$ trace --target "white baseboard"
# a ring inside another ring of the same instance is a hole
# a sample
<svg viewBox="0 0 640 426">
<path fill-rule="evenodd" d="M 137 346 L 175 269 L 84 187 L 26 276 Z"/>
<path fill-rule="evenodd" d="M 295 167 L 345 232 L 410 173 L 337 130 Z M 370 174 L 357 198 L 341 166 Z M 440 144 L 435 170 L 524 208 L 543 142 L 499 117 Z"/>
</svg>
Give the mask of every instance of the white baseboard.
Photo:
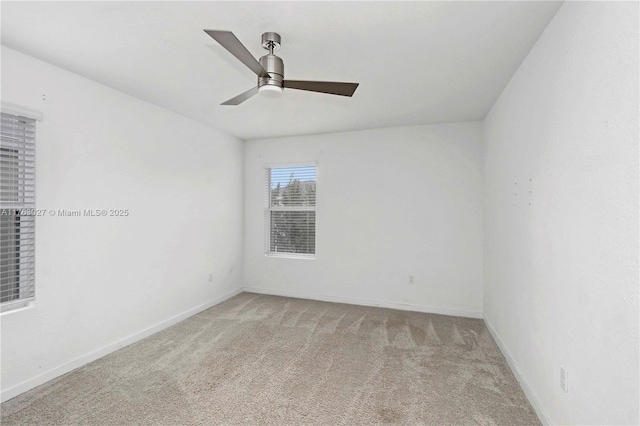
<svg viewBox="0 0 640 426">
<path fill-rule="evenodd" d="M 2 391 L 0 395 L 0 400 L 4 402 L 40 385 L 100 358 L 158 332 L 222 302 L 240 293 L 244 290 L 239 288 L 214 299 L 206 303 L 170 318 L 159 323 L 127 337 L 75 359 L 69 362 L 23 382 Z"/>
<path fill-rule="evenodd" d="M 516 379 L 520 385 L 525 395 L 534 409 L 541 423 L 546 426 L 552 425 L 551 421 L 537 398 L 535 394 L 524 377 L 521 373 L 511 355 L 495 330 L 488 320 L 484 317 L 484 321 L 486 326 L 510 367 Z"/>
<path fill-rule="evenodd" d="M 320 295 L 279 290 L 257 287 L 243 287 L 245 292 L 280 296 L 315 300 L 339 303 L 368 306 L 388 308 L 400 310 L 420 312 L 462 317 L 482 319 L 482 312 L 462 310 L 457 309 L 417 305 L 406 303 L 381 301 L 356 298 L 352 298 Z"/>
</svg>

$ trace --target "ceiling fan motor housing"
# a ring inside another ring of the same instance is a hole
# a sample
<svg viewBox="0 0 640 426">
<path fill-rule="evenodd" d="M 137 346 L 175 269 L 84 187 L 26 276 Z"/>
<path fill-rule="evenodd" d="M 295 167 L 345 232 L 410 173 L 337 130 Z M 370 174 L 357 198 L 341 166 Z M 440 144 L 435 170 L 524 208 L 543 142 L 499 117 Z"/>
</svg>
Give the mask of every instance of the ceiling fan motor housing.
<svg viewBox="0 0 640 426">
<path fill-rule="evenodd" d="M 267 32 L 262 35 L 262 47 L 269 51 L 269 54 L 262 56 L 259 60 L 260 65 L 269 73 L 269 77 L 258 77 L 258 88 L 269 85 L 283 88 L 284 84 L 284 64 L 281 58 L 273 54 L 273 52 L 279 50 L 281 43 L 280 35 L 274 32 Z"/>
</svg>

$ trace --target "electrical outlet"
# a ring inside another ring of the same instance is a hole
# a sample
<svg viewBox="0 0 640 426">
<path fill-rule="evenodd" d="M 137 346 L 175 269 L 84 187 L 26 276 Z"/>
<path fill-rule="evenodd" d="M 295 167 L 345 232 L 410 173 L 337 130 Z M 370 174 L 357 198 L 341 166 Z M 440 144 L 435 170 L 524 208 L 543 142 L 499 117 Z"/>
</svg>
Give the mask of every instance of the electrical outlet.
<svg viewBox="0 0 640 426">
<path fill-rule="evenodd" d="M 414 284 L 415 282 L 415 277 L 412 275 L 410 275 L 408 281 L 409 284 Z"/>
<path fill-rule="evenodd" d="M 567 370 L 563 367 L 560 367 L 560 382 L 561 388 L 565 391 L 563 392 L 568 392 L 568 374 Z"/>
<path fill-rule="evenodd" d="M 209 282 L 212 282 L 213 280 L 213 275 L 214 274 L 210 273 L 209 272 L 208 277 Z"/>
</svg>

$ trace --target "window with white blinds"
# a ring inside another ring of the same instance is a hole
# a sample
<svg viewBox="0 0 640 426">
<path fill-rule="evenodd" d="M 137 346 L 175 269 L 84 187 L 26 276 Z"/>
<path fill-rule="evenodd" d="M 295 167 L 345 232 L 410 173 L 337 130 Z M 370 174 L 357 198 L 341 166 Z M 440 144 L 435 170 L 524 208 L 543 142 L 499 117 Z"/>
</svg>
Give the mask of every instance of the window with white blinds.
<svg viewBox="0 0 640 426">
<path fill-rule="evenodd" d="M 0 119 L 0 310 L 4 311 L 24 304 L 34 298 L 35 294 L 35 120 L 17 115 L 2 112 Z"/>
<path fill-rule="evenodd" d="M 315 258 L 316 210 L 316 165 L 266 168 L 265 215 L 265 254 L 272 256 L 279 256 L 311 258 Z"/>
</svg>

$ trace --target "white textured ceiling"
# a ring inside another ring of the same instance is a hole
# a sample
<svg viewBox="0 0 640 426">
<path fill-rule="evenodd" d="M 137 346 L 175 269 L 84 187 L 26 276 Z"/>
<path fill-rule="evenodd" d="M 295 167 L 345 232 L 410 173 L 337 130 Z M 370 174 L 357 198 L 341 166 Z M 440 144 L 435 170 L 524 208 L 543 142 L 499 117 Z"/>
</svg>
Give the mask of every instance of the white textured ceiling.
<svg viewBox="0 0 640 426">
<path fill-rule="evenodd" d="M 8 2 L 1 3 L 2 44 L 211 126 L 242 139 L 354 130 L 381 127 L 475 120 L 483 118 L 561 4 L 556 2 L 167 2 Z M 260 46 L 261 34 L 267 31 L 277 31 L 282 37 L 282 48 L 277 54 L 285 60 L 285 78 L 294 79 L 360 82 L 353 98 L 289 90 L 280 99 L 267 99 L 256 96 L 239 106 L 219 106 L 222 102 L 256 85 L 256 76 L 202 31 L 204 29 L 231 29 L 256 58 L 266 53 Z"/>
</svg>

